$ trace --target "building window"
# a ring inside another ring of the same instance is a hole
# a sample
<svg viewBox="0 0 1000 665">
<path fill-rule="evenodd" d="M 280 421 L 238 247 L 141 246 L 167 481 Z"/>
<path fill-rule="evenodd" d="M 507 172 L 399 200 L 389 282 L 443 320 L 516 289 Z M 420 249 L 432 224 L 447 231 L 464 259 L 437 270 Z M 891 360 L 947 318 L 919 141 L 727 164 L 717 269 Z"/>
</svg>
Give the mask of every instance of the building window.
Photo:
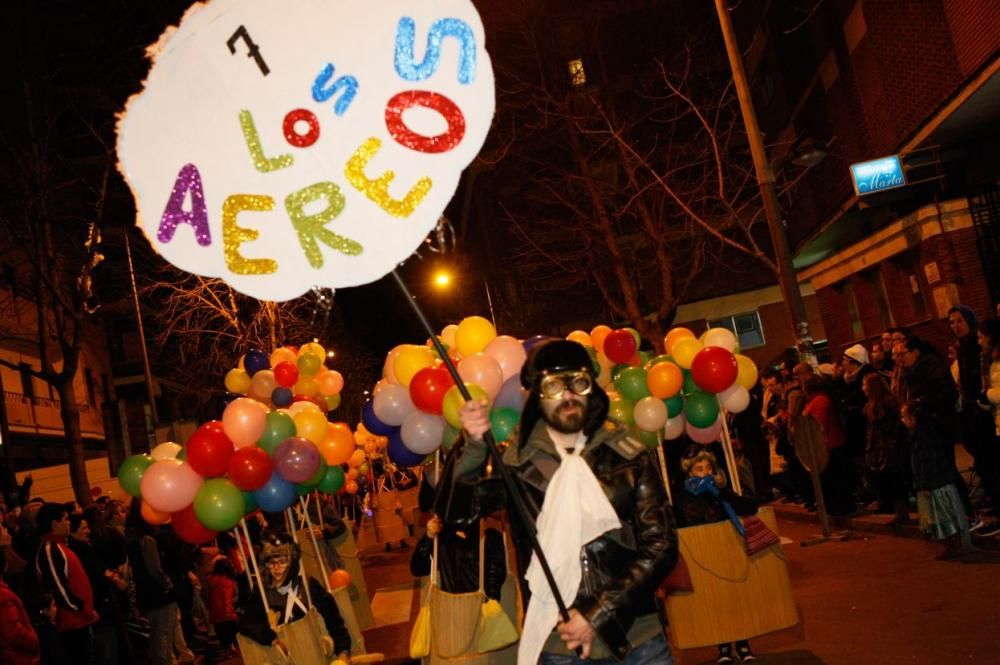
<svg viewBox="0 0 1000 665">
<path fill-rule="evenodd" d="M 583 86 L 586 82 L 586 76 L 583 61 L 581 58 L 568 60 L 568 69 L 570 77 L 571 86 L 578 87 Z"/>
<path fill-rule="evenodd" d="M 737 336 L 741 351 L 765 345 L 765 339 L 758 311 L 738 314 L 708 321 L 708 328 L 719 327 L 728 329 Z"/>
<path fill-rule="evenodd" d="M 922 283 L 919 276 L 919 257 L 918 252 L 912 251 L 901 256 L 895 261 L 906 283 L 906 287 L 911 299 L 912 319 L 909 323 L 925 320 L 928 316 L 927 304 Z"/>
<path fill-rule="evenodd" d="M 882 331 L 892 326 L 892 318 L 881 272 L 879 269 L 874 269 L 863 274 L 864 279 L 867 280 L 876 296 L 882 327 Z"/>
<path fill-rule="evenodd" d="M 33 382 L 33 377 L 30 366 L 22 362 L 19 366 L 20 378 L 22 389 L 22 394 L 28 399 L 33 401 L 35 398 L 35 394 Z"/>
<path fill-rule="evenodd" d="M 96 398 L 94 378 L 92 370 L 88 368 L 84 368 L 84 375 L 88 400 L 88 405 L 96 405 Z"/>
<path fill-rule="evenodd" d="M 851 324 L 853 339 L 861 339 L 864 335 L 864 331 L 862 322 L 860 318 L 853 286 L 850 282 L 845 282 L 837 287 L 844 299 Z"/>
</svg>

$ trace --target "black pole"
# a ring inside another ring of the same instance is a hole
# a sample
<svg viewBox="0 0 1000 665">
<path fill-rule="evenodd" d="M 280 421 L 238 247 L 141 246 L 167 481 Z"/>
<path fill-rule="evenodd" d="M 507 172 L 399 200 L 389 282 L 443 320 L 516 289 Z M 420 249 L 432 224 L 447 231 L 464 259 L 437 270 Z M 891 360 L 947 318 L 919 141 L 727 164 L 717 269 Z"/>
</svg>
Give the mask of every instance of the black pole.
<svg viewBox="0 0 1000 665">
<path fill-rule="evenodd" d="M 536 556 L 555 599 L 561 616 L 565 623 L 570 619 L 568 611 L 559 591 L 546 558 L 538 541 L 534 523 L 529 515 L 509 469 L 503 462 L 492 432 L 488 430 L 483 437 L 493 461 L 493 469 L 499 472 L 514 509 L 514 515 L 523 525 L 533 551 Z M 397 271 L 393 269 L 392 276 L 414 311 L 456 384 L 465 401 L 471 401 L 472 397 L 457 370 L 420 307 L 409 291 L 405 283 Z"/>
</svg>

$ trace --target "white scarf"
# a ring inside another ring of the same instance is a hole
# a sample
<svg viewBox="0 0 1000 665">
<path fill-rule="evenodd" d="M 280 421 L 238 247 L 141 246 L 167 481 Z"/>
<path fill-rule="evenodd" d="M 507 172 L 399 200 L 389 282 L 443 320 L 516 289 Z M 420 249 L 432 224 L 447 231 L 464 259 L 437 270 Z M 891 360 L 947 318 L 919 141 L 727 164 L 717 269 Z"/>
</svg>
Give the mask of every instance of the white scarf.
<svg viewBox="0 0 1000 665">
<path fill-rule="evenodd" d="M 548 562 L 560 594 L 567 606 L 571 605 L 577 595 L 582 576 L 580 556 L 582 547 L 607 531 L 620 528 L 621 524 L 615 511 L 590 467 L 582 458 L 581 453 L 586 442 L 586 436 L 581 432 L 574 446 L 575 454 L 566 454 L 559 445 L 555 446 L 561 460 L 560 466 L 549 481 L 537 522 L 538 542 Z M 536 557 L 533 553 L 526 575 L 531 594 L 518 651 L 518 665 L 533 665 L 537 662 L 546 641 L 559 620 L 558 606 Z"/>
</svg>

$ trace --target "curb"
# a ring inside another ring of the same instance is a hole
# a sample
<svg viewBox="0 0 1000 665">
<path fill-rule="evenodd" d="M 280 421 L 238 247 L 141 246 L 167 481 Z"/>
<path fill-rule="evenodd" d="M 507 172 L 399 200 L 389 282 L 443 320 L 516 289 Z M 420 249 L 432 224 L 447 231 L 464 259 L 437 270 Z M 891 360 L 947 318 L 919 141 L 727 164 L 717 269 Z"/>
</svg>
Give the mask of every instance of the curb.
<svg viewBox="0 0 1000 665">
<path fill-rule="evenodd" d="M 865 533 L 878 534 L 917 539 L 925 539 L 924 535 L 916 523 L 899 526 L 890 524 L 892 515 L 857 514 L 857 515 L 830 518 L 831 529 Z M 793 504 L 782 504 L 778 501 L 770 503 L 777 517 L 785 520 L 803 523 L 810 523 L 819 526 L 819 518 L 817 513 L 810 513 L 800 506 Z"/>
</svg>

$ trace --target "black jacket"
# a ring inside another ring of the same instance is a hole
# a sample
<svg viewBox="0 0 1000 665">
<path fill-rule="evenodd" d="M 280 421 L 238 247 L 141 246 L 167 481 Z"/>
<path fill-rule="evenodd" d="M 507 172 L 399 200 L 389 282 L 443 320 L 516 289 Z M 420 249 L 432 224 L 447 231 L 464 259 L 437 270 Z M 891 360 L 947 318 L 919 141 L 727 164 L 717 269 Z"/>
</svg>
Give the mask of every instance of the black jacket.
<svg viewBox="0 0 1000 665">
<path fill-rule="evenodd" d="M 309 592 L 314 607 L 322 618 L 328 633 L 334 642 L 335 654 L 351 651 L 351 638 L 338 609 L 335 599 L 314 578 L 309 577 Z M 244 635 L 265 646 L 270 646 L 278 636 L 271 627 L 258 590 L 254 589 L 248 595 L 239 624 L 239 632 Z M 277 613 L 278 623 L 284 623 L 284 619 L 287 597 L 269 583 L 269 575 L 264 571 L 265 584 L 264 588 L 268 603 L 268 609 Z M 302 580 L 299 570 L 299 563 L 297 559 L 288 569 L 287 578 L 291 587 L 301 600 L 303 604 L 307 604 L 307 596 L 302 588 Z M 291 620 L 295 621 L 304 617 L 305 613 L 297 606 L 293 609 Z"/>
<path fill-rule="evenodd" d="M 603 487 L 622 524 L 622 528 L 606 533 L 581 549 L 582 579 L 578 595 L 572 604 L 591 624 L 611 651 L 619 658 L 624 658 L 631 648 L 626 635 L 638 617 L 661 612 L 654 592 L 674 567 L 678 554 L 677 532 L 655 455 L 627 436 L 627 430 L 608 423 L 589 436 L 582 455 Z M 533 520 L 537 518 L 549 480 L 558 467 L 560 458 L 540 419 L 522 445 L 511 445 L 504 450 L 504 461 L 511 469 Z M 482 477 L 487 453 L 484 443 L 470 441 L 465 446 L 456 468 L 457 478 Z M 519 568 L 522 580 L 532 553 L 522 526 L 512 519 Z M 527 589 L 522 586 L 522 594 L 527 597 Z"/>
<path fill-rule="evenodd" d="M 903 372 L 908 391 L 910 409 L 916 421 L 911 437 L 911 461 L 913 473 L 913 489 L 918 490 L 933 490 L 958 480 L 953 449 L 957 436 L 957 419 L 955 411 L 957 391 L 945 361 L 939 356 L 925 353 L 920 356 L 913 366 Z"/>
<path fill-rule="evenodd" d="M 464 538 L 458 535 L 454 528 L 446 528 L 439 536 L 439 551 L 438 564 L 441 590 L 450 593 L 466 593 L 476 591 L 479 586 L 479 546 L 478 529 Z M 506 564 L 502 533 L 494 529 L 487 529 L 485 535 L 484 569 L 483 574 L 484 590 L 488 598 L 499 600 L 503 584 L 506 579 Z M 425 536 L 418 541 L 410 562 L 411 573 L 415 578 L 430 575 L 434 540 Z"/>
</svg>

